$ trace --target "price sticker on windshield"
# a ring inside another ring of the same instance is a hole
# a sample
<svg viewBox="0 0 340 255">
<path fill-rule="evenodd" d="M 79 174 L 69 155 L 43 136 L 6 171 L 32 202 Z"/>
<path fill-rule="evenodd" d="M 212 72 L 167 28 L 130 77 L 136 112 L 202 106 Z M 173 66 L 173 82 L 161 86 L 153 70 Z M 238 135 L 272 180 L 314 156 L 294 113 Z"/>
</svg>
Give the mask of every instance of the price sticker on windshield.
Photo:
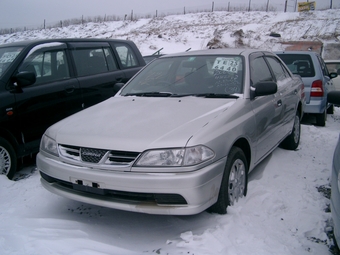
<svg viewBox="0 0 340 255">
<path fill-rule="evenodd" d="M 19 53 L 19 51 L 15 51 L 17 52 L 6 52 L 2 55 L 0 59 L 0 63 L 8 63 L 13 61 Z"/>
<path fill-rule="evenodd" d="M 239 65 L 241 64 L 241 59 L 239 58 L 229 58 L 218 57 L 215 61 L 212 68 L 214 70 L 219 70 L 228 72 L 237 73 L 239 69 Z"/>
</svg>

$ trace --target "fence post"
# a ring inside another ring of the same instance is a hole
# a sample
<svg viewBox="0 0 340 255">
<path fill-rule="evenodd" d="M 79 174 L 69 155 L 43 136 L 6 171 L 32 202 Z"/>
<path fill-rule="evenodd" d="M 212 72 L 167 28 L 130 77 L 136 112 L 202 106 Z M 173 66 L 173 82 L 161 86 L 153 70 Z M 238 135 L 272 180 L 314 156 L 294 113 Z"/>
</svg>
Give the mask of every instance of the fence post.
<svg viewBox="0 0 340 255">
<path fill-rule="evenodd" d="M 212 3 L 212 12 L 214 12 L 214 0 Z"/>
<path fill-rule="evenodd" d="M 184 16 L 186 14 L 185 7 L 184 8 Z"/>
<path fill-rule="evenodd" d="M 249 2 L 248 13 L 250 11 L 251 1 L 252 0 L 249 0 Z"/>
</svg>

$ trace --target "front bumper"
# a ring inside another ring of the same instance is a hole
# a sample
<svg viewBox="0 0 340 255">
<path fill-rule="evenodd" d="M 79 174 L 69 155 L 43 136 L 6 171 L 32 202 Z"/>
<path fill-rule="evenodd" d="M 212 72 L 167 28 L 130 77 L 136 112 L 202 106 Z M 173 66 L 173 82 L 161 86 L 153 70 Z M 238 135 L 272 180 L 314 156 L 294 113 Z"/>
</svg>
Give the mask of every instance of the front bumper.
<svg viewBox="0 0 340 255">
<path fill-rule="evenodd" d="M 92 168 L 75 166 L 47 157 L 40 152 L 37 156 L 37 168 L 42 174 L 41 182 L 44 187 L 51 192 L 64 197 L 82 202 L 116 209 L 153 214 L 176 215 L 188 215 L 200 213 L 214 204 L 217 200 L 226 161 L 226 157 L 196 171 L 179 173 L 148 173 L 98 170 Z M 162 202 L 158 203 L 158 199 L 153 200 L 152 197 L 171 197 L 167 203 Z M 172 197 L 181 197 L 185 200 L 180 203 L 171 202 Z M 131 196 L 122 196 L 122 194 L 134 194 Z M 144 199 L 147 194 L 151 199 Z M 140 194 L 143 199 L 137 199 Z"/>
</svg>

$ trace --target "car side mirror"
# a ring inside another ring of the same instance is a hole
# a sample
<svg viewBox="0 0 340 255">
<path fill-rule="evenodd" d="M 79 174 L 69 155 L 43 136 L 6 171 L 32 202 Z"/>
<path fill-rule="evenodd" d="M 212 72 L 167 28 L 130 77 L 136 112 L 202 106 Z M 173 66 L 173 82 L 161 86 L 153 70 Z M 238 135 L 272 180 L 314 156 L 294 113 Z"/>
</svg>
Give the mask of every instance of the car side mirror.
<svg viewBox="0 0 340 255">
<path fill-rule="evenodd" d="M 338 74 L 334 72 L 333 72 L 329 74 L 329 77 L 332 79 L 338 77 Z"/>
<path fill-rule="evenodd" d="M 34 73 L 33 72 L 23 71 L 18 73 L 13 77 L 14 79 L 14 85 L 21 88 L 22 87 L 28 86 L 34 84 L 36 81 L 36 77 Z"/>
<path fill-rule="evenodd" d="M 340 105 L 340 91 L 330 91 L 332 92 L 328 92 L 327 97 L 327 101 L 332 104 L 336 105 Z"/>
<path fill-rule="evenodd" d="M 254 95 L 255 97 L 259 96 L 263 96 L 275 94 L 276 93 L 278 88 L 276 83 L 272 81 L 262 81 L 256 84 L 255 83 L 254 90 Z"/>
<path fill-rule="evenodd" d="M 122 83 L 115 83 L 113 87 L 113 90 L 115 94 L 126 84 Z"/>
</svg>

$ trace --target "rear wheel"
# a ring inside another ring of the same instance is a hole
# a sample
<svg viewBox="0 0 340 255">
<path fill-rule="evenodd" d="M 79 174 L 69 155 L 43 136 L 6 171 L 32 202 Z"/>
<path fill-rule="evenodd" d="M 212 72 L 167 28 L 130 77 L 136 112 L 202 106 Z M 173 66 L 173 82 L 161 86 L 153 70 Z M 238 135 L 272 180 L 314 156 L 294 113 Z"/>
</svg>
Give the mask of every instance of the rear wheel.
<svg viewBox="0 0 340 255">
<path fill-rule="evenodd" d="M 229 153 L 223 176 L 217 202 L 208 209 L 208 211 L 220 214 L 226 214 L 228 205 L 232 205 L 231 206 L 238 202 L 238 199 L 246 195 L 247 189 L 247 182 L 248 166 L 246 158 L 243 151 L 237 147 L 232 147 Z"/>
<path fill-rule="evenodd" d="M 6 139 L 0 138 L 0 172 L 1 174 L 5 174 L 9 179 L 13 179 L 17 166 L 17 158 L 14 150 L 10 143 L 5 140 Z"/>
<path fill-rule="evenodd" d="M 298 146 L 299 145 L 301 129 L 300 116 L 299 112 L 296 112 L 292 133 L 284 139 L 280 145 L 282 148 L 290 150 L 295 150 Z"/>
<path fill-rule="evenodd" d="M 324 126 L 326 125 L 327 113 L 327 109 L 325 109 L 323 113 L 319 114 L 316 114 L 316 125 L 319 126 Z"/>
</svg>

